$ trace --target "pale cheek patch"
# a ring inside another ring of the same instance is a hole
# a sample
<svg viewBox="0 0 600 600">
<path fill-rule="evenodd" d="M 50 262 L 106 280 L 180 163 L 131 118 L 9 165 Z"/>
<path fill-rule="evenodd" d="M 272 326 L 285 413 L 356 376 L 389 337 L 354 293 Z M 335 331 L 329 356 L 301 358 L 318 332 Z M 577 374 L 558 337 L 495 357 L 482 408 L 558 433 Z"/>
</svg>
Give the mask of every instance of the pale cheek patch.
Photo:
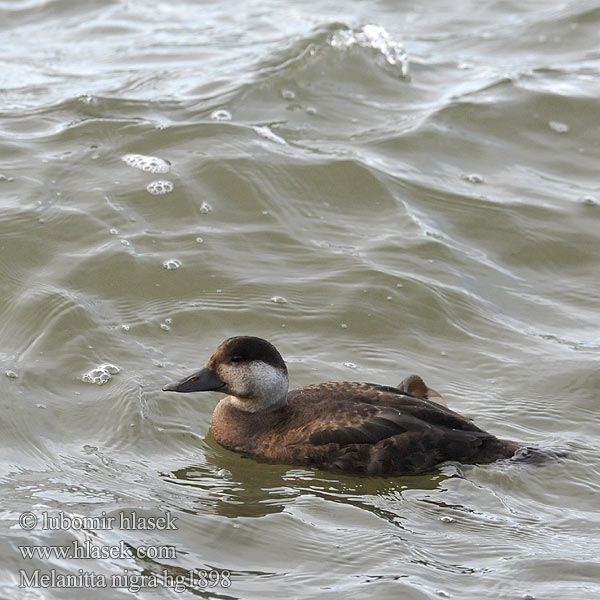
<svg viewBox="0 0 600 600">
<path fill-rule="evenodd" d="M 218 373 L 221 380 L 227 383 L 227 389 L 231 394 L 242 397 L 250 394 L 250 390 L 251 374 L 248 365 L 236 364 L 238 365 L 222 365 L 219 369 Z"/>
<path fill-rule="evenodd" d="M 255 361 L 244 365 L 228 366 L 223 374 L 227 379 L 229 392 L 233 396 L 231 400 L 236 407 L 249 412 L 256 412 L 273 409 L 285 403 L 288 387 L 288 381 L 286 373 L 262 361 Z"/>
</svg>

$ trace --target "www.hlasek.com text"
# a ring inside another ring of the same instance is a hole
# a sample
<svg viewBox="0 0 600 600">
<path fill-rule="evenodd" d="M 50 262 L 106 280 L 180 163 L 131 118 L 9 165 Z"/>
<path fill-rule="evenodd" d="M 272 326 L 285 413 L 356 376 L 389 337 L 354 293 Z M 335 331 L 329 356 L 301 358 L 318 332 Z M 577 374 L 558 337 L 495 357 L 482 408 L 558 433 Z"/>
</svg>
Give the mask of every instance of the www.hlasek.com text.
<svg viewBox="0 0 600 600">
<path fill-rule="evenodd" d="M 23 559 L 39 559 L 43 560 L 58 559 L 115 559 L 146 558 L 154 560 L 177 559 L 176 547 L 167 545 L 163 546 L 133 546 L 122 540 L 117 545 L 94 545 L 89 539 L 82 542 L 75 540 L 70 544 L 63 546 L 45 546 L 23 545 L 18 547 Z"/>
</svg>

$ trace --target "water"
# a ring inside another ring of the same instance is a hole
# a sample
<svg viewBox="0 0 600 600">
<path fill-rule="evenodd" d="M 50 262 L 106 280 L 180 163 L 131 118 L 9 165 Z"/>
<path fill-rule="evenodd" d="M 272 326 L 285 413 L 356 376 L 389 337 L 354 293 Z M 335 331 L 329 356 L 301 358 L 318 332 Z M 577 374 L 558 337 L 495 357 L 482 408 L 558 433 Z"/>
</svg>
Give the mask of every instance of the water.
<svg viewBox="0 0 600 600">
<path fill-rule="evenodd" d="M 0 598 L 408 598 L 589 599 L 600 593 L 598 493 L 600 489 L 598 418 L 600 188 L 598 182 L 599 41 L 600 7 L 597 2 L 429 2 L 422 6 L 392 2 L 214 2 L 14 0 L 0 2 L 0 384 L 2 404 Z M 233 334 L 256 334 L 274 341 L 288 362 L 293 387 L 332 378 L 396 383 L 416 371 L 457 410 L 498 435 L 569 452 L 569 458 L 541 467 L 446 465 L 438 472 L 417 477 L 366 479 L 249 461 L 219 447 L 207 432 L 218 395 L 172 396 L 159 391 L 164 384 L 202 365 L 220 341 Z M 138 548 L 137 555 L 91 558 L 23 557 L 19 546 L 87 543 L 99 548 Z M 77 575 L 95 574 L 94 591 L 63 587 L 19 588 L 19 571 Z M 23 529 L 18 515 L 114 518 L 112 528 Z M 175 529 L 121 529 L 117 522 L 134 514 L 145 518 L 176 517 Z M 176 584 L 194 569 L 206 569 L 206 579 Z M 134 593 L 142 575 L 158 584 Z M 141 547 L 175 551 L 143 557 Z"/>
</svg>

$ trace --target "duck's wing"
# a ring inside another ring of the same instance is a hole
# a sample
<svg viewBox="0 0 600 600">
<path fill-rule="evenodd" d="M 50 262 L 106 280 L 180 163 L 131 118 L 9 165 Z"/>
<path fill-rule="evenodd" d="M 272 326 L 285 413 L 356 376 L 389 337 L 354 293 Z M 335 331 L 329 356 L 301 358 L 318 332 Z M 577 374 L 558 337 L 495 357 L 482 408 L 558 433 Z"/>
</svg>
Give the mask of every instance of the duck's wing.
<svg viewBox="0 0 600 600">
<path fill-rule="evenodd" d="M 324 466 L 348 472 L 383 475 L 421 472 L 445 461 L 452 460 L 469 463 L 487 463 L 502 458 L 511 456 L 518 446 L 500 439 L 474 425 L 471 421 L 449 409 L 429 401 L 399 394 L 397 389 L 377 387 L 374 391 L 378 396 L 377 405 L 368 393 L 358 411 L 354 411 L 352 423 L 313 429 L 307 440 L 314 450 L 308 450 L 308 455 L 313 454 Z"/>
<path fill-rule="evenodd" d="M 469 432 L 490 437 L 494 437 L 477 427 L 469 420 L 450 410 L 420 399 L 415 399 L 408 402 L 402 407 L 384 406 L 380 407 L 372 406 L 360 423 L 354 423 L 350 425 L 313 431 L 309 438 L 310 443 L 317 445 L 335 443 L 342 446 L 350 444 L 375 444 L 385 439 L 409 432 L 448 431 L 465 433 Z"/>
<path fill-rule="evenodd" d="M 407 422 L 403 424 L 399 412 L 393 409 L 384 408 L 374 410 L 359 424 L 319 430 L 313 432 L 309 438 L 309 442 L 314 445 L 321 445 L 331 443 L 335 443 L 341 446 L 352 444 L 374 444 L 381 440 L 406 431 Z"/>
</svg>

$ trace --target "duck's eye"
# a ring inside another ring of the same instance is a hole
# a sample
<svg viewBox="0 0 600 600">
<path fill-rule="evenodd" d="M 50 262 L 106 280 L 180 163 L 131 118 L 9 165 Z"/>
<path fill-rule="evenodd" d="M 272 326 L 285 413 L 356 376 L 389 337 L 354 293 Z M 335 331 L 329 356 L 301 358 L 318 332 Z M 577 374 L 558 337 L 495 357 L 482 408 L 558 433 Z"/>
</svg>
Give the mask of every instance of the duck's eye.
<svg viewBox="0 0 600 600">
<path fill-rule="evenodd" d="M 238 363 L 242 361 L 243 359 L 242 357 L 238 355 L 233 355 L 230 360 L 234 363 Z"/>
<path fill-rule="evenodd" d="M 188 380 L 188 382 L 194 382 L 198 380 L 198 377 L 197 377 L 193 376 L 195 377 L 190 377 Z"/>
</svg>

